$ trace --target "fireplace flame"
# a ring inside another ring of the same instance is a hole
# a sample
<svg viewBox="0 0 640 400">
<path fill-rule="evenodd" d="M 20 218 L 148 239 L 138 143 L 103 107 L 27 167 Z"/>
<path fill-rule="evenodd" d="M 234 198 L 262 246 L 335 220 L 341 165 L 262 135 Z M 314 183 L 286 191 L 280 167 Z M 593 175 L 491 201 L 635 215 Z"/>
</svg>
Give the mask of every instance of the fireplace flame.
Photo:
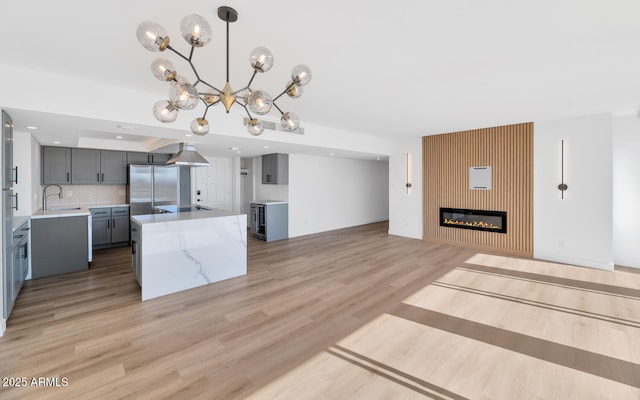
<svg viewBox="0 0 640 400">
<path fill-rule="evenodd" d="M 458 221 L 451 219 L 444 218 L 444 222 L 445 224 L 454 225 L 463 225 L 473 227 L 478 227 L 492 229 L 501 229 L 501 227 L 499 226 L 482 221 L 476 221 L 472 222 L 466 221 Z"/>
</svg>

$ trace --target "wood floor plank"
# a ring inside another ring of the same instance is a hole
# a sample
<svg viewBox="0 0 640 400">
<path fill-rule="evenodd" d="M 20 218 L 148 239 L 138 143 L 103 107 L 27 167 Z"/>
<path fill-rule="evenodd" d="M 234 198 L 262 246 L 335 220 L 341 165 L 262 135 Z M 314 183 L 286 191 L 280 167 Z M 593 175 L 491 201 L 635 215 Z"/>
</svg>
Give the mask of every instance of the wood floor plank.
<svg viewBox="0 0 640 400">
<path fill-rule="evenodd" d="M 640 286 L 640 275 L 627 271 L 607 272 L 478 252 L 472 249 L 387 235 L 388 224 L 383 222 L 269 243 L 249 238 L 248 275 L 143 302 L 130 266 L 130 248 L 97 250 L 90 270 L 26 282 L 18 298 L 5 336 L 0 339 L 0 377 L 66 377 L 68 387 L 0 388 L 0 399 L 135 399 L 352 398 L 549 398 L 548 384 L 556 385 L 556 394 L 570 398 L 577 393 L 592 398 L 640 398 L 636 385 L 622 385 L 617 381 L 632 382 L 640 353 L 630 355 L 640 335 L 640 327 L 614 322 L 622 319 L 640 323 L 640 307 L 633 295 Z M 604 365 L 576 372 L 538 350 L 536 359 L 516 351 L 530 342 L 559 345 L 568 358 L 602 360 Z M 440 316 L 428 326 L 399 316 L 408 307 L 420 307 L 423 313 Z M 482 342 L 482 332 L 470 334 L 467 326 L 480 326 L 496 338 Z M 568 307 L 583 313 L 565 318 Z"/>
</svg>

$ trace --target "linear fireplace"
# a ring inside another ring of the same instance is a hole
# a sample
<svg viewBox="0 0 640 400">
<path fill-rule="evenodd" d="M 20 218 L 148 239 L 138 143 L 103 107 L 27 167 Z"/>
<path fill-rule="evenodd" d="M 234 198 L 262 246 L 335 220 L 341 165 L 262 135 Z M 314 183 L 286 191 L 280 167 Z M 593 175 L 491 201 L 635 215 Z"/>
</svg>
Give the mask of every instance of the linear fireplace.
<svg viewBox="0 0 640 400">
<path fill-rule="evenodd" d="M 474 210 L 466 209 L 440 208 L 440 226 L 496 232 L 503 233 L 507 233 L 507 213 L 500 211 Z"/>
</svg>

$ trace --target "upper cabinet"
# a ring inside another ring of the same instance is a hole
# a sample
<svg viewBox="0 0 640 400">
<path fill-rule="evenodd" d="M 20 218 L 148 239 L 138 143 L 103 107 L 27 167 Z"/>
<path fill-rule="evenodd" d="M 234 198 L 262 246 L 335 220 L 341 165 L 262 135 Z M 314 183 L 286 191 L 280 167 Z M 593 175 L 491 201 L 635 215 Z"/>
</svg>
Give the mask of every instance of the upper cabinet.
<svg viewBox="0 0 640 400">
<path fill-rule="evenodd" d="M 71 184 L 127 184 L 126 163 L 126 152 L 103 150 L 73 148 L 71 151 Z"/>
<path fill-rule="evenodd" d="M 262 156 L 262 184 L 288 184 L 288 154 L 279 154 L 270 154 Z"/>
<path fill-rule="evenodd" d="M 165 164 L 172 156 L 172 154 L 155 153 L 133 152 L 127 152 L 127 164 Z"/>
<path fill-rule="evenodd" d="M 105 150 L 53 147 L 43 146 L 42 151 L 42 185 L 55 184 L 127 184 L 126 160 L 126 152 Z"/>
<path fill-rule="evenodd" d="M 42 172 L 41 176 L 43 185 L 54 184 L 71 184 L 71 149 L 60 147 L 43 147 L 42 154 Z"/>
<path fill-rule="evenodd" d="M 102 150 L 100 154 L 101 184 L 127 184 L 126 152 Z"/>
</svg>

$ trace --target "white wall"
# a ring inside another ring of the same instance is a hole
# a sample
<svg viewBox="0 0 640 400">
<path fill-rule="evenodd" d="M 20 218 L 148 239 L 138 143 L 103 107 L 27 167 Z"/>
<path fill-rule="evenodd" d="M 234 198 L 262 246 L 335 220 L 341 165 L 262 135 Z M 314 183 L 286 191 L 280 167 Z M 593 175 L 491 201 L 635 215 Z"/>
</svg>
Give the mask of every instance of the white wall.
<svg viewBox="0 0 640 400">
<path fill-rule="evenodd" d="M 293 237 L 370 223 L 389 219 L 389 180 L 388 165 L 387 161 L 368 161 L 293 154 L 289 154 L 289 236 Z"/>
<path fill-rule="evenodd" d="M 635 115 L 619 116 L 613 118 L 613 254 L 614 264 L 619 265 L 640 268 L 640 158 L 639 154 L 640 148 L 640 119 Z"/>
<path fill-rule="evenodd" d="M 575 118 L 544 122 L 536 122 L 534 128 L 534 257 L 542 259 L 604 269 L 613 269 L 612 222 L 612 114 L 601 114 Z M 561 193 L 557 188 L 561 178 L 561 139 L 565 139 L 565 156 L 564 169 L 565 183 L 569 186 L 562 201 Z"/>
<path fill-rule="evenodd" d="M 419 239 L 423 238 L 422 191 L 422 138 L 416 138 L 410 141 L 396 143 L 389 159 L 389 234 Z M 410 168 L 412 175 L 412 185 L 411 192 L 407 193 L 406 185 L 407 173 L 407 153 L 411 154 L 412 161 Z"/>
</svg>

